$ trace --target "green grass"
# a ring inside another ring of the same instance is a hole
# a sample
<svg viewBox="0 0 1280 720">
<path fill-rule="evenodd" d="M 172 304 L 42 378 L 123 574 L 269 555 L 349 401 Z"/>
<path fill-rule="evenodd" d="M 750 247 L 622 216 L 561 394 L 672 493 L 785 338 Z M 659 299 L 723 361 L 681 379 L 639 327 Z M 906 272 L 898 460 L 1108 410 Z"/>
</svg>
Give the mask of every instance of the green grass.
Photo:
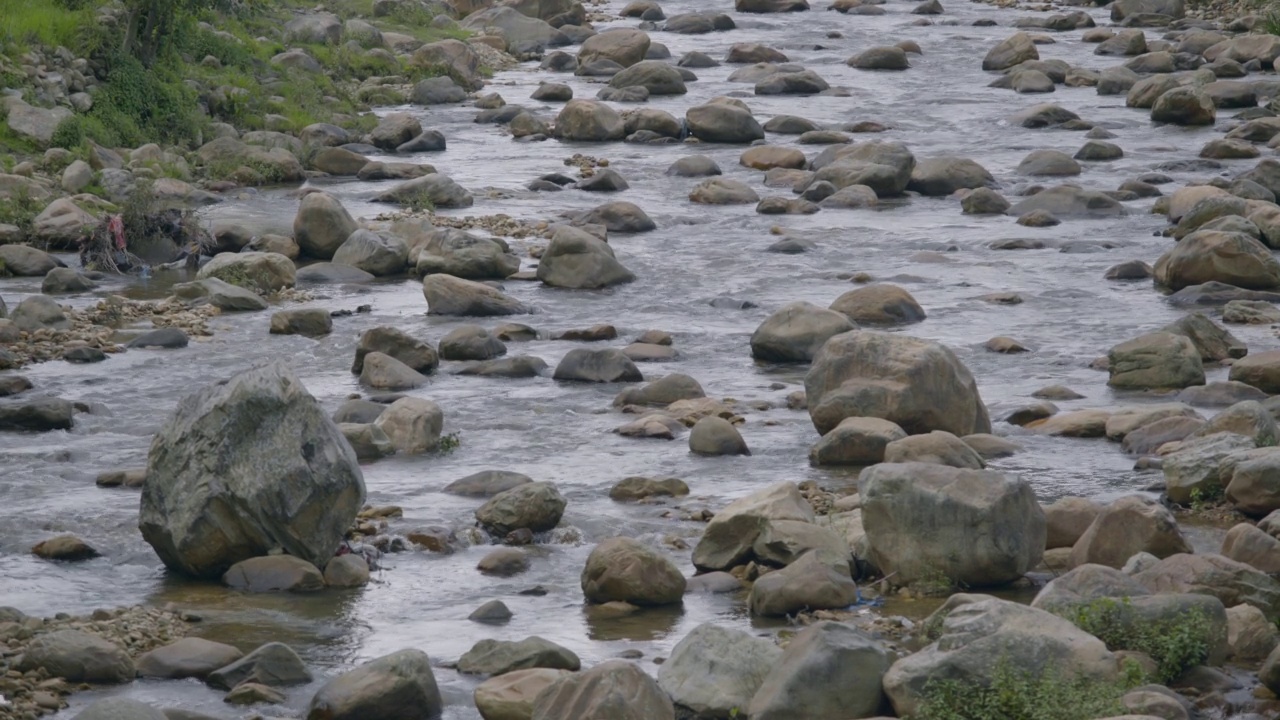
<svg viewBox="0 0 1280 720">
<path fill-rule="evenodd" d="M 73 49 L 84 47 L 98 33 L 97 24 L 94 20 L 94 2 L 71 2 L 67 0 L 0 0 L 0 46 L 8 49 L 15 56 L 37 44 L 52 48 L 61 46 Z"/>
<path fill-rule="evenodd" d="M 1085 678 L 1075 679 L 1063 678 L 1051 670 L 1036 674 L 1015 667 L 1006 660 L 1001 660 L 995 669 L 989 685 L 951 680 L 931 680 L 925 685 L 924 700 L 918 713 L 912 716 L 910 720 L 1087 720 L 1122 715 L 1126 712 L 1120 700 L 1127 690 L 1141 683 L 1140 673 L 1133 662 L 1128 664 L 1125 678 L 1109 683 Z"/>
<path fill-rule="evenodd" d="M 1073 608 L 1068 612 L 1060 613 L 1069 621 L 1103 641 L 1111 651 L 1126 650 L 1143 652 L 1152 658 L 1157 665 L 1156 682 L 1167 683 L 1177 678 L 1189 668 L 1204 662 L 1209 655 L 1211 626 L 1208 618 L 1202 609 L 1196 608 L 1185 611 L 1176 618 L 1154 622 L 1137 619 L 1129 599 L 1102 598 Z"/>
</svg>

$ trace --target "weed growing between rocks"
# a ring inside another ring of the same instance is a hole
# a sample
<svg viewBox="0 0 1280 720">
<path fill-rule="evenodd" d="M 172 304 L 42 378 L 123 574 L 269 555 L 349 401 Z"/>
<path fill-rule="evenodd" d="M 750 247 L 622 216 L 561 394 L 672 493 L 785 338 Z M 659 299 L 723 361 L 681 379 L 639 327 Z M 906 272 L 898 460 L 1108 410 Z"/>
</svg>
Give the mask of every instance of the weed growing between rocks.
<svg viewBox="0 0 1280 720">
<path fill-rule="evenodd" d="M 1201 663 L 1208 657 L 1210 645 L 1209 636 L 1211 631 L 1209 619 L 1200 608 L 1189 609 L 1174 619 L 1159 621 L 1146 621 L 1137 617 L 1129 599 L 1102 598 L 1077 607 L 1063 614 L 1072 623 L 1103 641 L 1110 650 L 1127 650 L 1145 653 L 1153 659 L 1157 666 L 1155 681 L 1163 684 L 1174 680 L 1190 668 Z"/>
<path fill-rule="evenodd" d="M 1008 660 L 1002 659 L 993 674 L 991 684 L 986 686 L 958 680 L 930 680 L 925 688 L 925 698 L 920 710 L 910 720 L 1088 720 L 1125 714 L 1121 698 L 1126 691 L 1142 683 L 1141 671 L 1134 662 L 1126 663 L 1124 678 L 1109 683 L 1087 678 L 1066 679 L 1049 672 L 1034 674 L 1013 666 Z"/>
<path fill-rule="evenodd" d="M 34 219 L 42 212 L 46 203 L 31 197 L 25 189 L 18 189 L 9 199 L 0 201 L 0 224 L 12 225 L 18 227 L 23 237 L 28 236 L 32 233 Z"/>
</svg>

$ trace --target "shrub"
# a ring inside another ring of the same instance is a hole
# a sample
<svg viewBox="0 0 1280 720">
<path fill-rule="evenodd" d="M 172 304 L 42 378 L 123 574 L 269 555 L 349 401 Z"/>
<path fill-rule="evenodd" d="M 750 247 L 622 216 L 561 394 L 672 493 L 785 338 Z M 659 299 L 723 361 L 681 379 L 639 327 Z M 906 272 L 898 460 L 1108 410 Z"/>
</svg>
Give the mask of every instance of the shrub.
<svg viewBox="0 0 1280 720">
<path fill-rule="evenodd" d="M 1151 657 L 1157 665 L 1156 682 L 1168 683 L 1193 666 L 1202 663 L 1209 655 L 1211 625 L 1204 611 L 1199 608 L 1188 609 L 1175 618 L 1158 621 L 1145 621 L 1137 617 L 1129 599 L 1102 598 L 1073 608 L 1062 614 L 1073 623 L 1101 640 L 1112 650 L 1126 650 L 1142 652 Z"/>
<path fill-rule="evenodd" d="M 78 116 L 72 116 L 59 123 L 52 136 L 50 143 L 51 147 L 62 148 L 73 150 L 80 148 L 85 139 L 85 131 L 82 119 Z"/>
<path fill-rule="evenodd" d="M 1064 679 L 1051 672 L 1034 674 L 1015 667 L 1005 658 L 996 666 L 989 686 L 955 680 L 929 680 L 924 689 L 924 700 L 919 711 L 911 720 L 1088 720 L 1125 714 L 1120 699 L 1126 691 L 1140 683 L 1140 672 L 1133 663 L 1127 664 L 1125 678 L 1109 683 L 1086 678 Z"/>
</svg>

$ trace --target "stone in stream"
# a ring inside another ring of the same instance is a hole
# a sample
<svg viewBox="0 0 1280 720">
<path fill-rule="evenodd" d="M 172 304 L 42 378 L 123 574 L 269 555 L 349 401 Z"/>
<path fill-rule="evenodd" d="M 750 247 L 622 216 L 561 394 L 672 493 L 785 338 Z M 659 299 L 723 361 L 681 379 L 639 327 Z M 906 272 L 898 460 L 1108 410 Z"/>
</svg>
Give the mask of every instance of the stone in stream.
<svg viewBox="0 0 1280 720">
<path fill-rule="evenodd" d="M 1092 500 L 1076 497 L 1063 497 L 1044 507 L 1047 528 L 1046 549 L 1071 548 L 1087 530 L 1102 510 L 1103 506 Z"/>
<path fill-rule="evenodd" d="M 678 373 L 673 373 L 638 388 L 633 387 L 623 390 L 612 402 L 614 407 L 624 407 L 628 405 L 653 405 L 666 406 L 681 400 L 702 398 L 706 396 L 702 388 L 694 378 Z"/>
<path fill-rule="evenodd" d="M 750 560 L 754 551 L 754 545 L 765 525 L 772 521 L 794 521 L 814 523 L 813 507 L 800 495 L 795 483 L 780 483 L 738 499 L 716 513 L 706 528 L 693 553 L 693 564 L 702 572 L 728 570 Z"/>
<path fill-rule="evenodd" d="M 647 232 L 656 229 L 656 224 L 642 209 L 632 203 L 624 201 L 616 201 L 604 204 L 578 215 L 574 219 L 574 223 L 579 225 L 592 224 L 605 226 L 608 232 L 629 233 Z"/>
<path fill-rule="evenodd" d="M 568 649 L 537 636 L 532 636 L 520 641 L 502 641 L 490 639 L 481 640 L 459 659 L 457 666 L 459 672 L 465 674 L 480 674 L 497 676 L 514 671 L 532 668 L 545 668 L 577 671 L 581 666 L 578 656 Z"/>
<path fill-rule="evenodd" d="M 555 121 L 555 135 L 563 140 L 593 142 L 620 140 L 626 136 L 625 124 L 621 116 L 611 107 L 601 102 L 581 99 L 570 101 L 562 108 Z"/>
<path fill-rule="evenodd" d="M 372 352 L 379 352 L 397 360 L 419 373 L 429 374 L 437 368 L 439 360 L 436 350 L 428 343 L 409 335 L 403 331 L 389 326 L 379 326 L 366 331 L 360 336 L 352 369 L 353 373 L 358 374 L 362 372 L 365 357 Z"/>
<path fill-rule="evenodd" d="M 658 669 L 658 685 L 670 696 L 680 711 L 697 718 L 729 717 L 749 704 L 764 679 L 783 653 L 773 642 L 740 630 L 725 628 L 708 622 L 695 628 L 672 649 L 670 657 Z"/>
<path fill-rule="evenodd" d="M 241 252 L 237 253 L 220 253 L 202 267 L 197 274 L 197 279 L 215 278 L 256 291 L 262 295 L 293 287 L 296 283 L 296 270 L 293 262 L 286 257 L 277 253 L 255 252 Z"/>
<path fill-rule="evenodd" d="M 1247 353 L 1244 343 L 1227 330 L 1216 323 L 1201 312 L 1192 312 L 1165 326 L 1162 331 L 1184 336 L 1191 340 L 1204 362 L 1225 360 L 1229 358 L 1239 359 Z"/>
<path fill-rule="evenodd" d="M 436 173 L 412 179 L 380 194 L 373 199 L 377 202 L 404 204 L 425 204 L 437 208 L 462 208 L 469 207 L 475 202 L 472 194 L 445 175 Z"/>
<path fill-rule="evenodd" d="M 559 524 L 567 503 L 554 484 L 547 482 L 532 482 L 519 484 L 494 496 L 474 513 L 479 524 L 495 536 L 502 536 L 519 529 L 526 529 L 535 533 L 551 530 Z"/>
<path fill-rule="evenodd" d="M 287 645 L 277 642 L 265 644 L 239 659 L 208 674 L 205 678 L 205 683 L 217 689 L 228 690 L 244 682 L 251 682 L 275 687 L 310 683 L 313 677 L 296 653 Z"/>
<path fill-rule="evenodd" d="M 988 171 L 975 161 L 966 158 L 954 157 L 936 157 L 916 161 L 907 188 L 928 196 L 947 196 L 959 190 L 983 188 L 994 184 L 994 179 Z"/>
<path fill-rule="evenodd" d="M 905 290 L 895 285 L 883 283 L 873 283 L 844 293 L 831 303 L 830 309 L 840 313 L 849 318 L 855 325 L 890 325 L 907 324 L 924 321 L 926 314 L 915 299 Z"/>
<path fill-rule="evenodd" d="M 203 679 L 209 674 L 242 658 L 244 653 L 232 646 L 200 638 L 188 637 L 148 652 L 139 657 L 136 664 L 138 676 L 173 679 L 190 678 Z"/>
<path fill-rule="evenodd" d="M 185 300 L 205 302 L 223 311 L 255 311 L 267 309 L 268 305 L 262 296 L 252 290 L 234 285 L 217 278 L 210 277 L 192 282 L 176 284 L 172 289 L 176 296 Z"/>
<path fill-rule="evenodd" d="M 532 715 L 534 701 L 541 692 L 569 673 L 564 670 L 545 668 L 532 668 L 515 671 L 491 678 L 476 687 L 473 697 L 478 709 L 485 720 L 528 720 Z"/>
<path fill-rule="evenodd" d="M 377 234 L 367 230 L 360 229 L 355 231 L 337 248 L 332 257 L 334 263 L 358 268 L 376 276 L 396 275 L 405 272 L 408 255 L 408 249 L 402 239 L 393 236 Z"/>
<path fill-rule="evenodd" d="M 21 277 L 37 277 L 46 276 L 51 272 L 62 267 L 62 263 L 51 255 L 39 249 L 25 245 L 15 244 L 0 245 L 0 265 L 11 275 Z"/>
<path fill-rule="evenodd" d="M 780 362 L 809 362 L 826 341 L 832 337 L 852 330 L 856 327 L 845 314 L 819 307 L 803 301 L 797 301 L 784 306 L 772 314 L 756 329 L 751 338 L 752 356 L 758 360 Z"/>
<path fill-rule="evenodd" d="M 1265 351 L 1258 353 L 1254 353 L 1242 358 L 1232 365 L 1229 375 L 1230 381 L 1236 381 L 1249 385 L 1269 394 L 1280 393 L 1280 351 Z"/>
<path fill-rule="evenodd" d="M 794 637 L 763 679 L 748 706 L 748 716 L 756 720 L 802 720 L 806 718 L 849 717 L 871 717 L 885 704 L 881 682 L 891 663 L 891 656 L 881 644 L 859 630 L 839 622 L 821 621 L 806 628 Z"/>
<path fill-rule="evenodd" d="M 614 537 L 603 541 L 594 548 L 588 558 L 581 577 L 581 583 L 585 599 L 590 603 L 624 602 L 640 606 L 655 606 L 681 603 L 687 582 L 669 558 L 630 538 Z"/>
<path fill-rule="evenodd" d="M 1030 60 L 1038 60 L 1040 56 L 1030 35 L 1024 32 L 1017 32 L 991 49 L 984 58 L 981 68 L 986 71 L 1003 71 Z"/>
<path fill-rule="evenodd" d="M 747 143 L 764 138 L 764 130 L 748 110 L 732 104 L 715 101 L 691 108 L 686 113 L 686 123 L 691 135 L 705 142 L 726 143 Z"/>
<path fill-rule="evenodd" d="M 1202 90 L 1191 87 L 1173 88 L 1160 95 L 1151 108 L 1151 118 L 1153 122 L 1189 126 L 1213 125 L 1216 120 L 1216 112 L 1213 100 Z"/>
<path fill-rule="evenodd" d="M 1027 483 L 995 472 L 963 469 L 920 463 L 876 465 L 860 476 L 859 489 L 863 501 L 864 521 L 872 559 L 884 573 L 896 573 L 896 580 L 904 585 L 939 574 L 962 585 L 978 587 L 1000 585 L 1015 581 L 1038 564 L 1045 546 L 1046 528 L 1044 514 Z M 950 549 L 961 546 L 970 550 L 958 557 Z"/>
<path fill-rule="evenodd" d="M 771 572 L 756 580 L 749 595 L 748 604 L 753 614 L 768 617 L 779 617 L 793 615 L 803 610 L 842 609 L 856 603 L 858 596 L 857 586 L 849 576 L 847 564 L 841 571 L 819 558 L 820 550 L 810 550 L 782 569 Z"/>
<path fill-rule="evenodd" d="M 397 452 L 405 454 L 422 454 L 435 449 L 439 443 L 444 420 L 442 410 L 434 403 L 425 399 L 413 397 L 403 397 L 391 404 L 377 419 L 374 424 L 386 434 Z"/>
<path fill-rule="evenodd" d="M 871 465 L 885 461 L 885 449 L 891 442 L 907 437 L 904 431 L 894 423 L 877 418 L 865 417 L 848 417 L 829 432 L 810 450 L 809 457 L 810 464 L 816 466 L 841 465 Z"/>
<path fill-rule="evenodd" d="M 364 358 L 360 378 L 361 383 L 376 390 L 403 390 L 415 388 L 426 384 L 427 379 L 419 373 L 398 360 L 380 352 L 370 352 Z"/>
<path fill-rule="evenodd" d="M 1253 450 L 1256 446 L 1256 440 L 1231 432 L 1220 432 L 1209 435 L 1190 438 L 1163 456 L 1163 469 L 1166 495 L 1171 502 L 1189 506 L 1197 496 L 1214 495 L 1228 484 L 1236 455 L 1240 451 Z"/>
<path fill-rule="evenodd" d="M 187 347 L 189 339 L 186 333 L 180 329 L 170 327 L 168 328 L 160 328 L 146 332 L 127 343 L 127 348 L 153 348 L 174 349 Z"/>
<path fill-rule="evenodd" d="M 1258 607 L 1273 623 L 1280 615 L 1280 581 L 1252 567 L 1220 555 L 1204 553 L 1172 555 L 1133 575 L 1134 579 L 1153 593 L 1192 593 L 1216 597 L 1224 606 L 1231 607 L 1244 603 Z"/>
<path fill-rule="evenodd" d="M 502 602 L 498 600 L 494 600 L 485 603 L 472 612 L 468 617 L 471 621 L 487 624 L 503 624 L 511 619 L 513 615 L 507 606 Z"/>
<path fill-rule="evenodd" d="M 644 378 L 632 360 L 617 349 L 593 350 L 578 348 L 569 352 L 556 367 L 553 377 L 557 380 L 605 383 L 618 382 L 641 382 Z"/>
<path fill-rule="evenodd" d="M 1257 608 L 1247 605 L 1239 605 L 1226 610 L 1228 626 L 1229 659 L 1238 662 L 1259 662 L 1265 660 L 1268 656 L 1280 643 L 1280 634 L 1274 625 L 1268 622 L 1264 614 Z"/>
<path fill-rule="evenodd" d="M 1070 560 L 1071 565 L 1076 566 L 1090 563 L 1120 568 L 1135 554 L 1143 552 L 1162 558 L 1179 553 L 1191 552 L 1191 547 L 1180 531 L 1176 521 L 1168 509 L 1146 497 L 1134 495 L 1120 498 L 1103 507 L 1073 545 Z"/>
<path fill-rule="evenodd" d="M 100 555 L 98 551 L 75 535 L 63 534 L 40 542 L 31 548 L 31 553 L 42 559 L 60 561 L 80 561 L 94 558 Z"/>
<path fill-rule="evenodd" d="M 330 260 L 336 251 L 359 227 L 354 220 L 338 200 L 329 194 L 321 192 L 312 192 L 304 196 L 293 224 L 294 237 L 303 253 L 310 257 L 322 260 Z"/>
<path fill-rule="evenodd" d="M 1225 482 L 1226 499 L 1240 512 L 1253 517 L 1265 516 L 1280 508 L 1280 483 L 1277 483 L 1277 467 L 1280 463 L 1280 452 L 1270 447 L 1262 447 L 1257 450 L 1248 452 L 1238 457 Z"/>
<path fill-rule="evenodd" d="M 1229 530 L 1224 538 L 1221 553 L 1225 557 L 1243 563 L 1268 574 L 1280 573 L 1280 541 L 1249 523 L 1240 523 Z"/>
<path fill-rule="evenodd" d="M 523 378 L 539 377 L 547 375 L 549 370 L 548 364 L 540 358 L 527 355 L 519 355 L 511 357 L 495 359 L 474 363 L 455 372 L 459 375 L 467 375 L 484 377 Z"/>
<path fill-rule="evenodd" d="M 271 334 L 292 335 L 301 335 L 313 338 L 324 336 L 332 332 L 332 320 L 329 312 L 322 309 L 293 309 L 276 312 L 271 316 L 269 331 Z"/>
<path fill-rule="evenodd" d="M 909 183 L 916 163 L 915 158 L 907 146 L 899 142 L 881 141 L 871 141 L 852 145 L 831 146 L 814 158 L 811 165 L 815 172 L 813 182 L 828 181 L 841 190 L 856 185 L 868 186 L 879 198 L 903 195 Z M 833 199 L 828 198 L 823 206 Z"/>
<path fill-rule="evenodd" d="M 69 268 L 55 267 L 46 274 L 41 284 L 41 292 L 45 294 L 69 294 L 85 292 L 96 288 L 97 284 L 83 275 Z"/>
<path fill-rule="evenodd" d="M 477 325 L 463 325 L 452 330 L 441 339 L 439 349 L 442 358 L 448 360 L 486 360 L 506 354 L 507 347 L 482 327 Z"/>
<path fill-rule="evenodd" d="M 857 69 L 866 70 L 905 70 L 909 68 L 909 63 L 905 52 L 900 48 L 893 46 L 879 46 L 870 48 L 848 59 L 846 64 Z"/>
<path fill-rule="evenodd" d="M 339 423 L 339 428 L 361 461 L 374 460 L 394 454 L 395 448 L 386 434 L 371 421 L 367 423 Z"/>
<path fill-rule="evenodd" d="M 1200 354 L 1189 338 L 1167 332 L 1158 332 L 1144 335 L 1111 348 L 1108 353 L 1110 378 L 1107 385 L 1122 389 L 1178 388 L 1204 384 L 1205 376 Z"/>
<path fill-rule="evenodd" d="M 331 679 L 318 690 L 309 703 L 306 720 L 370 720 L 411 717 L 431 718 L 439 716 L 444 706 L 428 656 L 420 650 L 406 649 L 370 661 Z"/>
<path fill-rule="evenodd" d="M 854 331 L 835 336 L 825 343 L 815 357 L 805 381 L 810 416 L 819 432 L 824 434 L 835 428 L 844 418 L 852 416 L 879 417 L 894 422 L 909 433 L 921 433 L 936 429 L 945 430 L 959 436 L 990 432 L 990 421 L 971 374 L 949 349 L 932 341 L 872 331 Z"/>
<path fill-rule="evenodd" d="M 43 670 L 51 677 L 62 678 L 73 683 L 86 682 L 112 684 L 131 682 L 135 675 L 135 665 L 125 650 L 118 645 L 97 635 L 82 631 L 66 629 L 43 633 L 32 639 L 14 665 L 14 669 L 20 672 Z"/>
<path fill-rule="evenodd" d="M 529 555 L 523 551 L 515 548 L 498 548 L 486 554 L 477 564 L 477 568 L 482 574 L 500 577 L 510 577 L 529 570 L 530 565 Z"/>
<path fill-rule="evenodd" d="M 361 587 L 367 584 L 370 578 L 370 571 L 368 562 L 361 555 L 352 553 L 337 556 L 329 561 L 324 568 L 324 582 L 328 587 L 339 588 L 348 588 Z"/>
<path fill-rule="evenodd" d="M 689 445 L 691 452 L 700 455 L 710 456 L 733 455 L 751 455 L 750 451 L 737 429 L 725 419 L 714 416 L 707 416 L 700 419 L 695 423 L 689 437 Z"/>
<path fill-rule="evenodd" d="M 47 328 L 58 330 L 71 330 L 71 324 L 60 305 L 50 298 L 40 295 L 34 295 L 23 300 L 9 313 L 9 318 L 17 328 L 31 332 Z"/>
<path fill-rule="evenodd" d="M 213 385 L 183 400 L 170 422 L 165 424 L 152 442 L 139 522 L 143 536 L 169 568 L 194 577 L 217 577 L 236 562 L 280 548 L 299 558 L 322 564 L 331 557 L 364 500 L 364 482 L 354 453 L 337 428 L 291 370 L 279 362 L 241 373 L 225 383 Z M 205 469 L 216 466 L 220 480 L 210 482 Z M 218 508 L 239 508 L 229 521 Z"/>
<path fill-rule="evenodd" d="M 884 447 L 884 463 L 898 463 L 919 462 L 966 469 L 980 470 L 986 466 L 981 456 L 959 438 L 947 432 L 935 430 L 925 434 L 913 435 L 893 440 Z"/>
<path fill-rule="evenodd" d="M 387 404 L 361 399 L 346 400 L 333 415 L 332 420 L 340 425 L 345 424 L 364 424 L 373 423 L 387 408 Z"/>
<path fill-rule="evenodd" d="M 315 565 L 299 558 L 286 555 L 269 555 L 247 559 L 232 565 L 223 576 L 223 583 L 235 589 L 250 592 L 313 592 L 323 589 L 325 585 L 322 573 Z"/>
<path fill-rule="evenodd" d="M 549 244 L 541 257 L 537 272 L 538 279 L 552 287 L 579 289 L 596 289 L 632 281 L 636 277 L 617 260 L 610 245 L 586 232 L 573 227 L 561 226 L 556 229 Z"/>
<path fill-rule="evenodd" d="M 670 478 L 656 479 L 637 476 L 632 476 L 624 479 L 613 486 L 609 494 L 610 498 L 616 501 L 639 501 L 657 497 L 681 497 L 689 494 L 689 489 L 686 483 L 677 478 Z"/>
<path fill-rule="evenodd" d="M 983 187 L 975 189 L 964 197 L 961 202 L 963 213 L 968 214 L 1003 214 L 1009 210 L 1011 206 L 1009 202 L 992 189 Z"/>
<path fill-rule="evenodd" d="M 428 304 L 428 313 L 434 315 L 480 316 L 497 316 L 529 313 L 529 308 L 522 303 L 487 285 L 444 274 L 432 274 L 423 279 L 423 292 Z"/>
<path fill-rule="evenodd" d="M 562 720 L 566 718 L 577 720 L 675 720 L 676 716 L 672 701 L 655 680 L 635 664 L 620 660 L 608 660 L 585 671 L 566 675 L 541 692 L 534 701 L 532 720 Z"/>
</svg>

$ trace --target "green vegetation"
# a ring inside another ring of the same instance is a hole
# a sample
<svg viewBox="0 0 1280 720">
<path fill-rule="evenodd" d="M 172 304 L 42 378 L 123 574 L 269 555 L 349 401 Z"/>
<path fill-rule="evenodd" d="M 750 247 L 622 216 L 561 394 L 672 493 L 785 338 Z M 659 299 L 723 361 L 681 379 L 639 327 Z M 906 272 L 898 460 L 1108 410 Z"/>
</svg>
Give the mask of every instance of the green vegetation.
<svg viewBox="0 0 1280 720">
<path fill-rule="evenodd" d="M 441 454 L 448 454 L 460 447 L 461 443 L 460 436 L 456 432 L 442 435 L 437 446 L 437 451 Z"/>
<path fill-rule="evenodd" d="M 18 191 L 6 200 L 0 203 L 0 224 L 14 225 L 19 228 L 24 236 L 31 232 L 34 220 L 44 209 L 46 202 L 34 199 L 24 189 Z"/>
<path fill-rule="evenodd" d="M 938 568 L 931 567 L 917 579 L 910 584 L 910 589 L 922 595 L 928 597 L 945 597 L 951 595 L 957 590 L 956 583 Z"/>
<path fill-rule="evenodd" d="M 1222 505 L 1225 500 L 1225 490 L 1220 484 L 1215 483 L 1205 488 L 1193 488 L 1190 494 L 1190 508 L 1198 512 L 1213 508 Z"/>
<path fill-rule="evenodd" d="M 1126 666 L 1127 676 L 1116 682 L 1108 683 L 1086 678 L 1064 679 L 1051 671 L 1035 674 L 1017 668 L 1004 659 L 995 668 L 990 686 L 955 680 L 930 680 L 925 688 L 925 698 L 920 710 L 911 720 L 1089 720 L 1126 714 L 1119 698 L 1129 689 L 1141 683 L 1140 672 L 1132 662 Z"/>
<path fill-rule="evenodd" d="M 1151 657 L 1157 665 L 1156 682 L 1169 683 L 1191 667 L 1202 663 L 1209 655 L 1211 629 L 1209 619 L 1202 609 L 1196 608 L 1185 611 L 1176 618 L 1160 621 L 1148 621 L 1138 618 L 1129 599 L 1103 598 L 1078 606 L 1063 615 L 1074 624 L 1103 641 L 1109 649 L 1139 651 Z"/>
</svg>

